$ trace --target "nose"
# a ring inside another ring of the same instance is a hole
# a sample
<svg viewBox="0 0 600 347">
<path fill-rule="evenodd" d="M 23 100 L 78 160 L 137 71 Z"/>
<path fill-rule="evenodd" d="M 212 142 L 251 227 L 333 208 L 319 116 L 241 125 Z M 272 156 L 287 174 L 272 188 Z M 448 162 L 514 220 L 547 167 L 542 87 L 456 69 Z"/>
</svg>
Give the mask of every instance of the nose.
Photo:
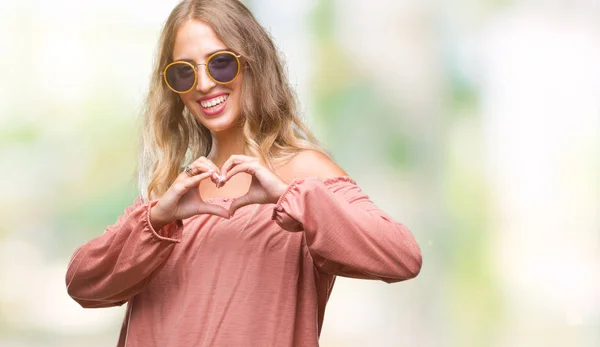
<svg viewBox="0 0 600 347">
<path fill-rule="evenodd" d="M 198 64 L 197 67 L 197 76 L 198 80 L 196 86 L 196 90 L 201 93 L 207 93 L 213 88 L 217 85 L 216 84 L 208 75 L 205 64 Z"/>
</svg>

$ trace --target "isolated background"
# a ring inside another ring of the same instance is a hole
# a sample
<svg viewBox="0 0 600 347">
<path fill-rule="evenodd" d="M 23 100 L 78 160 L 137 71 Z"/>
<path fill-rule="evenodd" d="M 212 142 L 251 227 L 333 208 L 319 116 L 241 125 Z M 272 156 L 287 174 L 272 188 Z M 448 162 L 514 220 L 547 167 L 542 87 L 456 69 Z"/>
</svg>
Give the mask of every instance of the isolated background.
<svg viewBox="0 0 600 347">
<path fill-rule="evenodd" d="M 600 100 L 600 2 L 592 0 L 489 0 L 485 1 L 355 0 L 254 0 L 245 2 L 277 41 L 303 108 L 305 118 L 339 163 L 383 210 L 410 227 L 421 246 L 424 260 L 422 272 L 415 280 L 391 285 L 381 282 L 339 279 L 327 309 L 321 343 L 324 347 L 393 346 L 411 347 L 600 346 L 600 225 L 599 210 Z M 63 1 L 0 1 L 0 324 L 0 347 L 51 346 L 115 346 L 125 307 L 84 310 L 67 296 L 63 277 L 74 248 L 103 232 L 135 198 L 139 115 L 161 25 L 176 2 L 143 0 Z"/>
</svg>

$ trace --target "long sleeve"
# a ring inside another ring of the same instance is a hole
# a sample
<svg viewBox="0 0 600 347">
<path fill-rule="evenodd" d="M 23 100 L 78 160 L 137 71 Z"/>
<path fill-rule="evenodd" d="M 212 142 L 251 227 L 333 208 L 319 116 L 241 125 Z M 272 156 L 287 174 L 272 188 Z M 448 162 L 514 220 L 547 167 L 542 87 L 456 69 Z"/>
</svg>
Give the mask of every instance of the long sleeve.
<svg viewBox="0 0 600 347">
<path fill-rule="evenodd" d="M 75 252 L 68 266 L 66 277 L 67 293 L 82 306 L 87 308 L 115 306 L 121 305 L 126 302 L 134 295 L 140 292 L 148 282 L 154 270 L 158 268 L 168 257 L 181 238 L 183 225 L 180 220 L 171 223 L 158 230 L 152 228 L 149 218 L 150 208 L 156 204 L 157 200 L 143 203 L 139 197 L 132 205 L 126 208 L 124 212 L 113 225 L 107 227 L 103 234 L 91 240 L 78 248 Z"/>
<path fill-rule="evenodd" d="M 394 220 L 378 208 L 361 190 L 354 180 L 346 176 L 341 176 L 322 181 L 317 178 L 306 178 L 293 181 L 279 199 L 273 211 L 273 219 L 283 228 L 290 231 L 303 230 L 308 247 L 317 268 L 326 273 L 348 277 L 380 280 L 390 283 L 414 278 L 420 271 L 422 262 L 420 249 L 409 229 Z"/>
</svg>

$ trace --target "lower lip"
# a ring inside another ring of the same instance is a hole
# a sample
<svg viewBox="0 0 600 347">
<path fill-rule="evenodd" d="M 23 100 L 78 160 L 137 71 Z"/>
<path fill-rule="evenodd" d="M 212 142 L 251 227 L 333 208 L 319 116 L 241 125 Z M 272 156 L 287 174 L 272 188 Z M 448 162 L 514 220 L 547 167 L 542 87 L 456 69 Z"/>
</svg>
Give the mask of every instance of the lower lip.
<svg viewBox="0 0 600 347">
<path fill-rule="evenodd" d="M 216 116 L 221 113 L 224 109 L 228 101 L 228 97 L 225 101 L 215 108 L 207 109 L 203 107 L 200 105 L 202 112 L 207 116 L 211 117 Z"/>
</svg>

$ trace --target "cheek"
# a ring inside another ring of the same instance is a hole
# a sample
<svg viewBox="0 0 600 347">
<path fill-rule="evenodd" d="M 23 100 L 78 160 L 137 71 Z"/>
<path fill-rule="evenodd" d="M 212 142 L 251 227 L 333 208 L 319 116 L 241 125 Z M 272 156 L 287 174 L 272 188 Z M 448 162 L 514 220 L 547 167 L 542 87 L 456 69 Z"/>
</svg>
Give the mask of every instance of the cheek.
<svg viewBox="0 0 600 347">
<path fill-rule="evenodd" d="M 231 88 L 234 92 L 233 94 L 235 101 L 235 107 L 237 108 L 241 108 L 241 104 L 242 86 L 242 80 L 243 79 L 239 78 L 234 83 Z"/>
<path fill-rule="evenodd" d="M 193 109 L 193 113 L 197 113 L 196 109 L 199 109 L 199 106 L 195 100 L 191 97 L 191 93 L 187 93 L 180 96 L 180 100 L 181 100 L 188 110 L 192 111 Z"/>
<path fill-rule="evenodd" d="M 192 102 L 191 93 L 188 93 L 184 94 L 180 94 L 179 97 L 182 102 L 187 105 L 191 102 Z"/>
</svg>

